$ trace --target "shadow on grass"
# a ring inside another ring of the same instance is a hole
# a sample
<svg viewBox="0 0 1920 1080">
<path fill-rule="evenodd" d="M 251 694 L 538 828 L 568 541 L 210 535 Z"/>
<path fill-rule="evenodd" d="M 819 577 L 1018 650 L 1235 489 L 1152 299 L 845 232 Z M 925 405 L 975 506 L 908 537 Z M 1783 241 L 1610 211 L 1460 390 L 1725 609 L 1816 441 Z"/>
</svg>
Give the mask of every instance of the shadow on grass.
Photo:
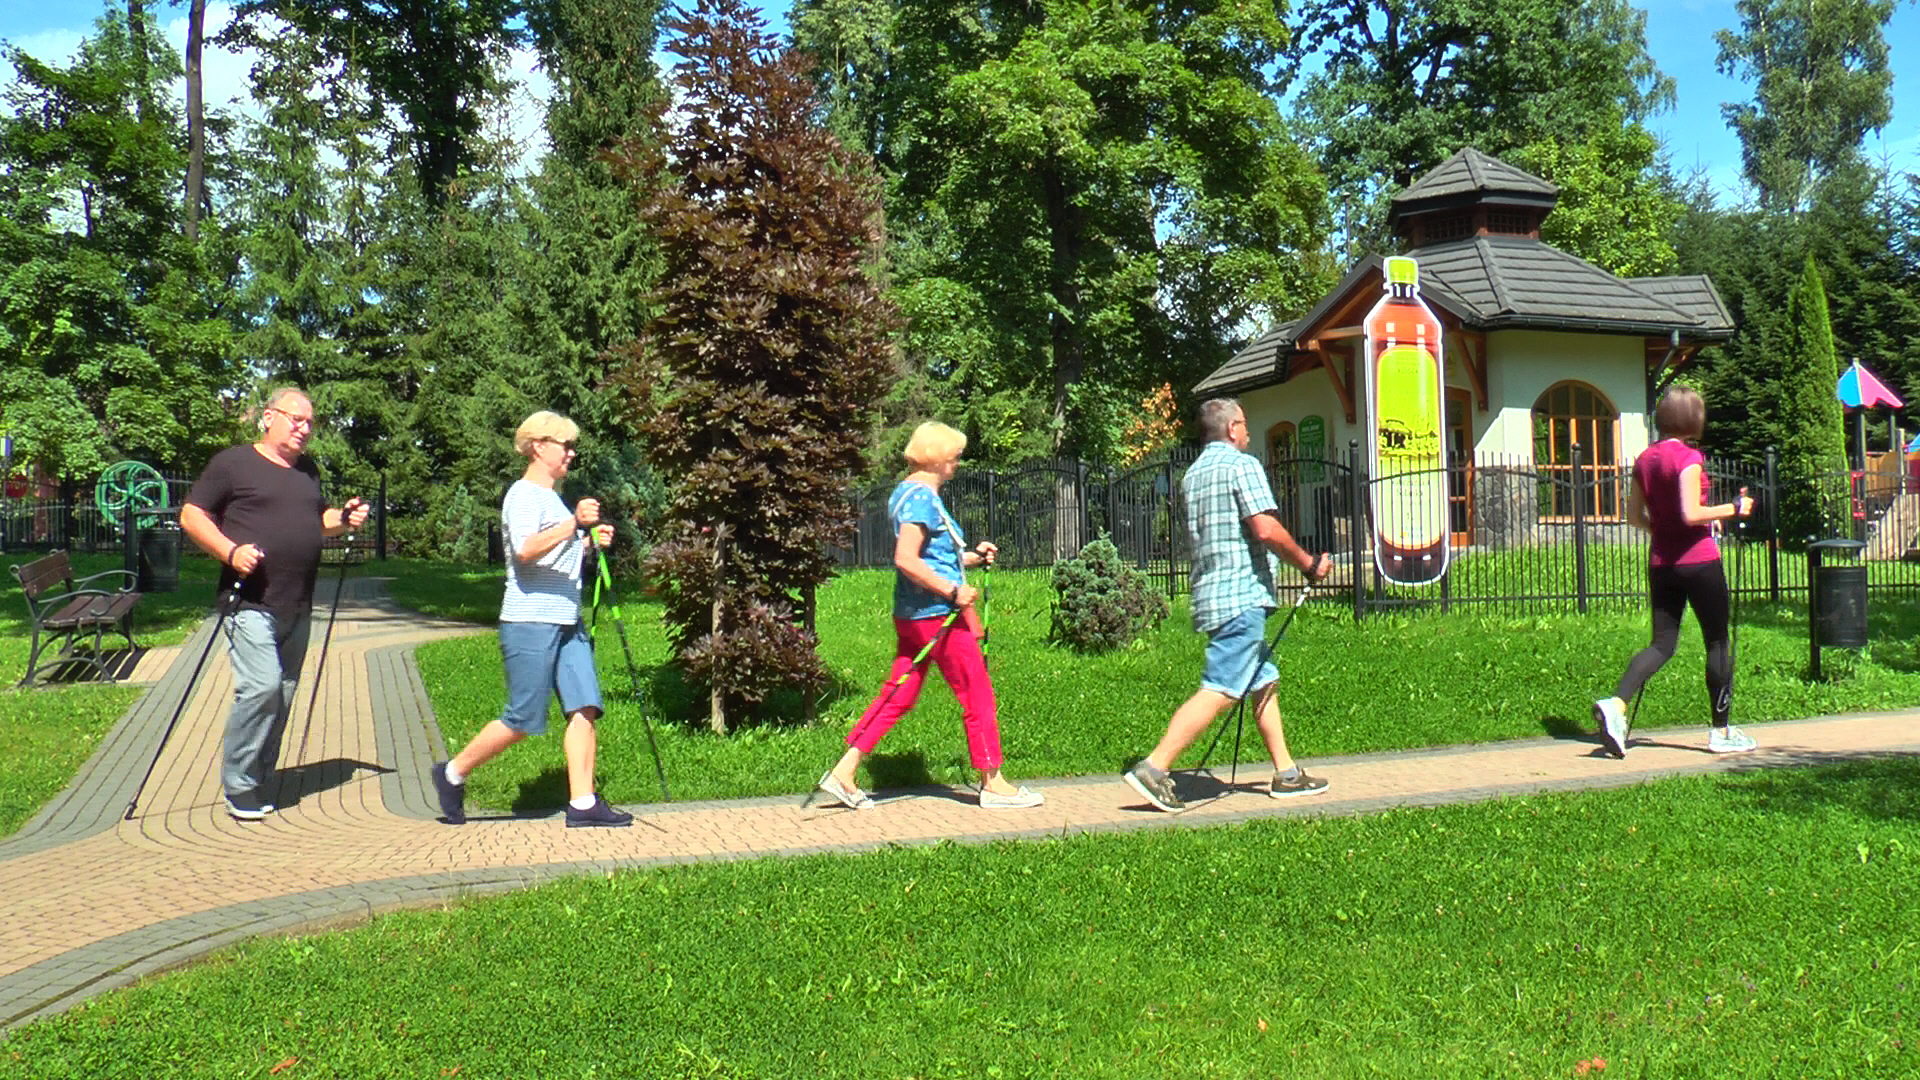
<svg viewBox="0 0 1920 1080">
<path fill-rule="evenodd" d="M 654 720 L 677 717 L 679 726 L 704 732 L 710 705 L 706 694 L 695 690 L 679 666 L 667 663 L 652 665 L 636 664 L 639 686 L 644 689 L 643 703 Z M 827 688 L 813 701 L 811 710 L 804 695 L 789 691 L 775 693 L 755 712 L 742 716 L 729 715 L 729 728 L 762 726 L 781 727 L 804 726 L 845 698 L 853 698 L 864 703 L 871 691 L 866 687 L 849 681 L 836 674 L 830 674 Z M 623 663 L 619 672 L 604 689 L 610 699 L 633 703 L 633 674 L 626 671 Z"/>
<path fill-rule="evenodd" d="M 894 789 L 932 785 L 933 779 L 922 750 L 916 750 L 900 753 L 875 752 L 862 762 L 868 770 L 874 789 Z"/>
<path fill-rule="evenodd" d="M 570 798 L 567 770 L 564 765 L 547 767 L 534 777 L 521 781 L 517 792 L 509 806 L 515 812 L 551 810 L 564 806 Z"/>
<path fill-rule="evenodd" d="M 1867 819 L 1906 822 L 1920 821 L 1920 753 L 1906 752 L 1891 754 L 1787 754 L 1790 763 L 1811 766 L 1802 768 L 1780 768 L 1780 754 L 1741 767 L 1725 781 L 1738 802 L 1744 801 L 1747 809 L 1771 813 L 1801 813 L 1825 807 L 1838 808 Z"/>
</svg>

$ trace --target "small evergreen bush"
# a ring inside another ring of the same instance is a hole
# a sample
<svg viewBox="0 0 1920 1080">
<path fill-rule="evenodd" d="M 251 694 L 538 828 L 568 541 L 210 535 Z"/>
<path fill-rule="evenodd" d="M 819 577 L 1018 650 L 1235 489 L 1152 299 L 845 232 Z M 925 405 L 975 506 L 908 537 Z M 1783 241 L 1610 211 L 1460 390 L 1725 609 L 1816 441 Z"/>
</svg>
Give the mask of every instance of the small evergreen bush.
<svg viewBox="0 0 1920 1080">
<path fill-rule="evenodd" d="M 1085 545 L 1076 556 L 1055 563 L 1050 581 L 1055 592 L 1051 636 L 1055 642 L 1086 653 L 1107 652 L 1127 645 L 1142 633 L 1159 625 L 1170 614 L 1167 598 L 1152 589 L 1144 574 L 1124 563 L 1111 540 L 1103 536 Z"/>
</svg>

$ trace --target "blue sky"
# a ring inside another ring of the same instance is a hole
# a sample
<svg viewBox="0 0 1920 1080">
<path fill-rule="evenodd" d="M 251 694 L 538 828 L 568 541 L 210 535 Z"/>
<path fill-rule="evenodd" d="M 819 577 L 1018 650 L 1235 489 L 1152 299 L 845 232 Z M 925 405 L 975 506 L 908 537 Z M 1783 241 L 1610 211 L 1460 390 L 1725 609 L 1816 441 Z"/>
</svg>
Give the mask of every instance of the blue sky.
<svg viewBox="0 0 1920 1080">
<path fill-rule="evenodd" d="M 1713 32 L 1735 25 L 1734 0 L 1647 0 L 1649 47 L 1661 69 L 1677 81 L 1677 107 L 1653 119 L 1652 126 L 1664 142 L 1676 170 L 1683 175 L 1702 169 L 1720 192 L 1735 195 L 1739 177 L 1739 143 L 1721 119 L 1720 104 L 1748 100 L 1750 88 L 1715 71 Z M 1869 140 L 1865 150 L 1876 159 L 1885 156 L 1897 170 L 1920 173 L 1920 4 L 1901 3 L 1886 31 L 1892 54 L 1895 108 L 1891 125 Z M 0 5 L 0 37 L 43 59 L 65 58 L 102 8 L 98 0 L 12 0 Z M 209 55 L 207 60 L 209 104 L 243 93 L 246 64 L 244 58 Z M 513 126 L 529 134 L 538 127 L 537 97 L 545 86 L 525 56 L 519 65 L 529 86 Z M 184 39 L 185 9 L 183 3 L 153 0 L 176 41 Z M 776 30 L 784 30 L 787 0 L 775 0 L 762 6 Z M 209 27 L 225 24 L 227 5 L 214 0 L 209 4 Z"/>
</svg>

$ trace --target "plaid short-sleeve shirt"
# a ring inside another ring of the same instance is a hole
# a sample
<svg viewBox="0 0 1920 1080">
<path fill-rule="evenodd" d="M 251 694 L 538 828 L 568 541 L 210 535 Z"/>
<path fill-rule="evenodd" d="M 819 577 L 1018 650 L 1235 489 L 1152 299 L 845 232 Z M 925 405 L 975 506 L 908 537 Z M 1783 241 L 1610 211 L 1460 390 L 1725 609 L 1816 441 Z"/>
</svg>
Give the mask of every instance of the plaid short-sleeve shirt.
<svg viewBox="0 0 1920 1080">
<path fill-rule="evenodd" d="M 1276 563 L 1273 555 L 1245 527 L 1244 518 L 1278 509 L 1267 478 L 1259 460 L 1224 441 L 1210 442 L 1184 475 L 1182 484 L 1187 523 L 1192 545 L 1191 600 L 1194 629 L 1207 633 L 1256 606 L 1271 611 L 1275 606 Z"/>
</svg>

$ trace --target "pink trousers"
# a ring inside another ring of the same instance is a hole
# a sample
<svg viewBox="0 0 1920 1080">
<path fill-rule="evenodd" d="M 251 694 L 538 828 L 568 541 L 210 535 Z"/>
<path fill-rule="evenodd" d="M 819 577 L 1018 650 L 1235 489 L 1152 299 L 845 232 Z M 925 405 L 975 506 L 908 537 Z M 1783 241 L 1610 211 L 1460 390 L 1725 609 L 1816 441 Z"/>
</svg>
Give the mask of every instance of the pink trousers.
<svg viewBox="0 0 1920 1080">
<path fill-rule="evenodd" d="M 976 634 L 964 615 L 942 634 L 940 629 L 945 615 L 916 620 L 896 619 L 896 655 L 886 683 L 847 738 L 847 744 L 869 754 L 885 734 L 915 704 L 930 663 L 937 666 L 962 707 L 963 720 L 971 763 L 975 769 L 996 770 L 1002 762 L 995 697 Z M 919 666 L 912 665 L 913 656 L 938 635 L 939 642 Z"/>
</svg>

